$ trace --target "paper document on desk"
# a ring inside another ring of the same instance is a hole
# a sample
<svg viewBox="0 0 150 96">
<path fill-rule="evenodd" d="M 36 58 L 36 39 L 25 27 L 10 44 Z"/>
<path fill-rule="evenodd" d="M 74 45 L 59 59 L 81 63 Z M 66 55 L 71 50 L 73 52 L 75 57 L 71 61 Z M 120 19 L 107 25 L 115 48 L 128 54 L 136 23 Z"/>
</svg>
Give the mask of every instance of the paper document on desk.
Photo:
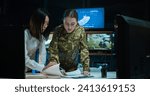
<svg viewBox="0 0 150 96">
<path fill-rule="evenodd" d="M 87 76 L 88 75 L 83 75 L 80 70 L 81 69 L 77 69 L 77 70 L 69 72 L 66 72 L 66 76 L 63 77 L 70 78 L 78 79 L 81 78 L 87 78 L 94 77 L 89 75 Z"/>
<path fill-rule="evenodd" d="M 54 65 L 44 70 L 43 72 L 50 75 L 54 75 L 63 76 L 63 75 L 60 70 L 59 66 L 61 65 L 59 64 L 55 64 L 57 65 Z"/>
<path fill-rule="evenodd" d="M 67 77 L 68 76 L 72 76 L 81 75 L 81 73 L 80 69 L 77 69 L 77 70 L 69 72 L 66 72 Z"/>
</svg>

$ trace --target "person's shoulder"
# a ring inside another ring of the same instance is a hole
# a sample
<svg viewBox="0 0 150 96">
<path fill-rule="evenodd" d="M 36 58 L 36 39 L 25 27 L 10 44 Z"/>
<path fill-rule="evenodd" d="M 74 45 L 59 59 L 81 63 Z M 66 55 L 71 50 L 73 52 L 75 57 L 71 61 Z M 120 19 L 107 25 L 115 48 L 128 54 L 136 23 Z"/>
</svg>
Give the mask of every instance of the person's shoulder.
<svg viewBox="0 0 150 96">
<path fill-rule="evenodd" d="M 84 27 L 80 26 L 78 26 L 80 29 L 85 30 Z"/>
<path fill-rule="evenodd" d="M 76 31 L 82 33 L 86 32 L 85 31 L 84 27 L 78 25 L 76 28 Z"/>
<path fill-rule="evenodd" d="M 55 35 L 59 35 L 58 36 L 64 31 L 64 27 L 63 24 L 60 25 L 54 28 L 56 29 L 53 31 Z"/>
<path fill-rule="evenodd" d="M 30 32 L 28 28 L 27 27 L 24 31 L 25 34 L 29 34 Z"/>
<path fill-rule="evenodd" d="M 31 38 L 30 30 L 27 28 L 24 30 L 24 34 L 26 38 Z"/>
</svg>

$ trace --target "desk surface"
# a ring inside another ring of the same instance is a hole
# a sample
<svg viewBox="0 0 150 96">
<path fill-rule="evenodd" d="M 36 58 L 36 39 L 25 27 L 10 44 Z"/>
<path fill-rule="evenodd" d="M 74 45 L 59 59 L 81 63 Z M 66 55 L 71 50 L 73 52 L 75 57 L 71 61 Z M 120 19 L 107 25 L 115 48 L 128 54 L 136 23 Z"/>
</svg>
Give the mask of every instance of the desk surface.
<svg viewBox="0 0 150 96">
<path fill-rule="evenodd" d="M 111 72 L 107 72 L 107 78 L 102 78 L 101 76 L 101 72 L 99 71 L 92 71 L 90 72 L 91 76 L 92 76 L 94 77 L 84 78 L 78 78 L 81 79 L 115 79 L 116 77 L 116 72 L 115 71 Z M 30 73 L 26 73 L 26 79 L 74 79 L 72 78 L 65 78 L 58 76 L 51 76 L 45 77 L 43 74 L 39 73 L 34 74 Z"/>
</svg>

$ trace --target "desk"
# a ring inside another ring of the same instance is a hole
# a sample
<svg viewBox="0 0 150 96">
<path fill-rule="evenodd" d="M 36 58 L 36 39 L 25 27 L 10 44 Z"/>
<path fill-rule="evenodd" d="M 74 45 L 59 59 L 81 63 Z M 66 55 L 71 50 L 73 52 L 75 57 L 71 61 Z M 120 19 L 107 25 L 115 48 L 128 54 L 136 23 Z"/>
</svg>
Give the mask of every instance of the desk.
<svg viewBox="0 0 150 96">
<path fill-rule="evenodd" d="M 101 72 L 96 68 L 90 68 L 91 72 L 89 73 L 94 77 L 86 78 L 79 78 L 82 79 L 116 79 L 116 72 L 115 71 L 107 72 L 107 78 L 101 78 Z M 71 78 L 65 78 L 58 76 L 50 76 L 46 77 L 43 75 L 39 73 L 34 74 L 34 75 L 31 73 L 26 73 L 26 79 L 73 79 Z"/>
</svg>

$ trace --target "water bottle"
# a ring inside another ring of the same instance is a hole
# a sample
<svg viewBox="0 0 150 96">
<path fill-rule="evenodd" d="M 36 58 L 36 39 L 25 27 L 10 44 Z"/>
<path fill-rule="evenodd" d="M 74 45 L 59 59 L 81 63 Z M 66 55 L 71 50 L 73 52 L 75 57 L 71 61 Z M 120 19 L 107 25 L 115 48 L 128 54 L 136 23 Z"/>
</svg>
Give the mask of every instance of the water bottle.
<svg viewBox="0 0 150 96">
<path fill-rule="evenodd" d="M 102 78 L 107 78 L 107 64 L 102 64 L 101 73 Z"/>
</svg>

